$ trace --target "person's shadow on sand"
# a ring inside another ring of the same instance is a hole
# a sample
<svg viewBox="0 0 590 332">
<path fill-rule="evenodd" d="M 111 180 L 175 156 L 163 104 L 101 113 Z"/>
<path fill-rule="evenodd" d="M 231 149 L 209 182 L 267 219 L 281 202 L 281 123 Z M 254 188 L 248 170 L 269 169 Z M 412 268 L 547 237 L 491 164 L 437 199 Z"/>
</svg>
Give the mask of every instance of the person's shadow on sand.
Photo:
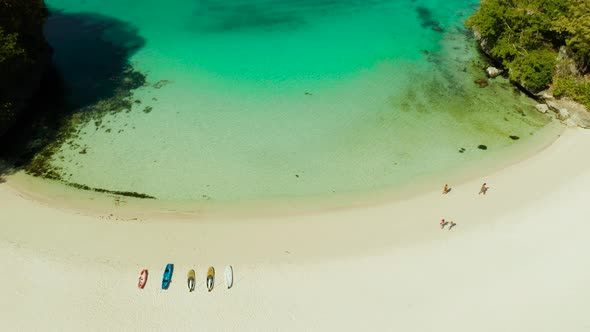
<svg viewBox="0 0 590 332">
<path fill-rule="evenodd" d="M 487 191 L 491 188 L 487 186 L 483 188 L 481 188 L 481 189 L 479 193 L 479 194 L 483 194 L 486 195 Z"/>
<path fill-rule="evenodd" d="M 450 230 L 458 224 L 454 222 L 450 222 L 450 224 L 448 230 Z"/>
</svg>

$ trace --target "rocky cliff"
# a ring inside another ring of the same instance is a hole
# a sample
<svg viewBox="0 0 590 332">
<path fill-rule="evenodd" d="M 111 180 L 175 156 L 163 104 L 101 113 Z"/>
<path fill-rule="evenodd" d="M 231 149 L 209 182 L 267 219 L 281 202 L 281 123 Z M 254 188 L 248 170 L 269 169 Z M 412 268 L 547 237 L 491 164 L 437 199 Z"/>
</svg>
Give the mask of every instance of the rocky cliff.
<svg viewBox="0 0 590 332">
<path fill-rule="evenodd" d="M 590 9 L 587 0 L 571 0 L 566 2 L 558 0 L 544 0 L 532 2 L 525 0 L 515 0 L 508 3 L 502 0 L 482 0 L 479 9 L 465 22 L 473 31 L 481 50 L 499 69 L 492 67 L 485 69 L 490 78 L 503 74 L 524 91 L 542 103 L 536 106 L 540 112 L 554 111 L 557 118 L 569 126 L 590 127 L 590 64 Z M 481 78 L 475 82 L 481 85 L 487 85 L 487 78 Z"/>
<path fill-rule="evenodd" d="M 0 136 L 16 121 L 17 117 L 27 109 L 40 86 L 42 78 L 51 65 L 51 49 L 43 34 L 43 27 L 47 13 L 47 9 L 43 0 L 0 0 L 0 132 Z"/>
<path fill-rule="evenodd" d="M 552 85 L 547 89 L 541 91 L 529 88 L 521 82 L 517 81 L 511 81 L 522 90 L 540 102 L 536 107 L 539 112 L 545 113 L 549 110 L 555 112 L 556 118 L 568 126 L 573 127 L 590 128 L 590 112 L 586 106 L 569 98 L 555 98 Z M 572 56 L 571 51 L 568 47 L 562 46 L 559 50 L 558 56 L 556 60 L 556 65 L 554 70 L 557 75 L 561 74 L 575 76 L 579 76 L 581 72 L 578 65 Z M 472 28 L 474 36 L 478 43 L 482 52 L 490 59 L 492 63 L 500 68 L 492 67 L 485 68 L 487 74 L 491 79 L 510 70 L 510 68 L 504 68 L 501 60 L 494 56 L 490 51 L 491 49 L 487 41 L 476 28 Z"/>
</svg>

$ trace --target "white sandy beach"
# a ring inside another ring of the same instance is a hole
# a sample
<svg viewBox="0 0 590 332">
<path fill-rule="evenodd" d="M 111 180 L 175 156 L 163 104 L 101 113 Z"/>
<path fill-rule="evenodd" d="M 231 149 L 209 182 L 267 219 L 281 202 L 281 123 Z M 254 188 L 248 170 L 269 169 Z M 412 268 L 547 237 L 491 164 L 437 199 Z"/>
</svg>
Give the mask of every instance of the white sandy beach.
<svg viewBox="0 0 590 332">
<path fill-rule="evenodd" d="M 8 182 L 0 184 L 0 259 L 2 263 L 0 309 L 4 331 L 164 331 L 374 331 L 536 331 L 590 331 L 590 240 L 590 156 L 590 131 L 569 128 L 555 143 L 538 154 L 508 168 L 453 186 L 450 194 L 441 196 L 442 183 L 435 184 L 430 193 L 381 205 L 294 216 L 247 220 L 231 219 L 198 219 L 142 216 L 141 220 L 116 220 L 107 213 L 100 216 L 55 208 L 21 193 Z M 221 276 L 225 263 L 234 265 L 235 283 L 231 290 L 226 290 L 220 277 L 214 290 L 208 294 L 204 286 L 206 268 L 213 264 Z M 169 291 L 160 290 L 162 271 L 167 262 L 175 263 L 175 274 Z M 196 292 L 189 293 L 186 286 L 186 272 L 195 267 L 198 279 Z M 138 272 L 147 267 L 151 273 L 145 290 L 136 288 Z M 458 222 L 451 231 L 439 229 L 441 217 Z M 477 195 L 483 181 L 491 186 L 486 196 Z"/>
</svg>

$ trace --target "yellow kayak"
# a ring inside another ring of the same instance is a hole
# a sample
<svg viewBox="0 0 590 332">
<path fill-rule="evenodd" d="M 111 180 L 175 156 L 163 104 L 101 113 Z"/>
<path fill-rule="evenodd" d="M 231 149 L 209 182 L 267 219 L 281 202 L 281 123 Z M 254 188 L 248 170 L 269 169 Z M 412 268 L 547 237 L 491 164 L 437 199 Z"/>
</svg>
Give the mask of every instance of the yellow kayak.
<svg viewBox="0 0 590 332">
<path fill-rule="evenodd" d="M 215 271 L 213 267 L 209 267 L 207 274 L 207 280 L 206 278 L 207 287 L 209 292 L 213 289 L 214 285 Z"/>
<path fill-rule="evenodd" d="M 192 268 L 188 273 L 187 277 L 187 281 L 189 290 L 189 292 L 192 292 L 194 290 L 195 286 L 195 272 Z"/>
</svg>

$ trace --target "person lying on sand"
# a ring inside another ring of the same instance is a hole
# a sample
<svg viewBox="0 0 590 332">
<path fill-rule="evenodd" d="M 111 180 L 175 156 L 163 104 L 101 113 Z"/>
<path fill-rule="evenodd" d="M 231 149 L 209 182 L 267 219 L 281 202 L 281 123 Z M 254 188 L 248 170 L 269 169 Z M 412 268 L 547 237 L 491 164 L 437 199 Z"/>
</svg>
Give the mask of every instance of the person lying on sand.
<svg viewBox="0 0 590 332">
<path fill-rule="evenodd" d="M 448 230 L 450 230 L 455 226 L 457 225 L 455 222 L 451 221 L 449 222 L 449 226 Z"/>
</svg>

